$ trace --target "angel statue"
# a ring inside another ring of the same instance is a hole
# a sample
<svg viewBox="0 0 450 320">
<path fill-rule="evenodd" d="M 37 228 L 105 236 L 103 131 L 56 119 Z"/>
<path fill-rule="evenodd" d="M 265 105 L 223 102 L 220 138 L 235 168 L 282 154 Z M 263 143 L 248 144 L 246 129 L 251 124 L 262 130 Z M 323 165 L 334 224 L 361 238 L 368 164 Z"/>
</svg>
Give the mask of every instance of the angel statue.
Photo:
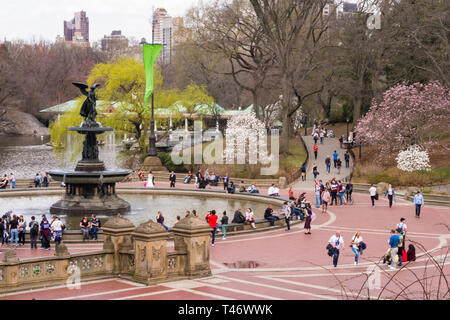
<svg viewBox="0 0 450 320">
<path fill-rule="evenodd" d="M 73 82 L 73 86 L 74 85 L 80 89 L 81 93 L 87 97 L 82 106 L 80 110 L 80 115 L 86 119 L 88 119 L 87 124 L 89 125 L 96 124 L 95 118 L 97 114 L 96 109 L 96 101 L 97 99 L 95 93 L 96 88 L 100 87 L 100 84 L 95 84 L 91 86 L 89 91 L 85 90 L 89 88 L 88 85 L 81 83 Z"/>
</svg>

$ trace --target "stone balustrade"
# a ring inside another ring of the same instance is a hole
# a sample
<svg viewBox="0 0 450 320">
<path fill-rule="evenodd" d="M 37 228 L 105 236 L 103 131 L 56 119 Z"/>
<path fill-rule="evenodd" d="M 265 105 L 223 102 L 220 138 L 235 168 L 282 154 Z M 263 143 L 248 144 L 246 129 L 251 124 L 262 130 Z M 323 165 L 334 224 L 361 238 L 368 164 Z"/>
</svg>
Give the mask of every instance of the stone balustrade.
<svg viewBox="0 0 450 320">
<path fill-rule="evenodd" d="M 203 277 L 211 275 L 209 256 L 211 229 L 207 223 L 201 219 L 194 217 L 187 217 L 178 222 L 169 233 L 159 224 L 150 220 L 136 227 L 127 219 L 117 216 L 110 219 L 104 224 L 103 231 L 104 241 L 103 250 L 85 253 L 70 254 L 63 243 L 56 247 L 55 256 L 29 259 L 21 261 L 14 250 L 10 250 L 5 253 L 4 259 L 0 264 L 0 291 L 7 292 L 47 286 L 66 284 L 68 286 L 75 285 L 81 281 L 119 277 L 135 281 L 149 285 L 162 282 Z M 175 251 L 168 251 L 167 241 L 170 235 L 174 238 L 175 246 Z"/>
</svg>

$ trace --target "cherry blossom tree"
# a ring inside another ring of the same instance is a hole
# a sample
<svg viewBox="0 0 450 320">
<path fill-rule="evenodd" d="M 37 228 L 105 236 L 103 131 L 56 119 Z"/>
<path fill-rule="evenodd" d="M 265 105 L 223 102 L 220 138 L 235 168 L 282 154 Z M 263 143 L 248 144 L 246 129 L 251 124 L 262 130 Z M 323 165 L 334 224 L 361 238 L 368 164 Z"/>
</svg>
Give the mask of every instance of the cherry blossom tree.
<svg viewBox="0 0 450 320">
<path fill-rule="evenodd" d="M 227 163 L 234 163 L 235 156 L 237 159 L 237 164 L 243 164 L 247 162 L 251 164 L 256 164 L 258 160 L 263 163 L 268 162 L 267 149 L 266 128 L 263 122 L 257 119 L 254 112 L 247 114 L 242 113 L 232 116 L 230 120 L 228 120 L 225 135 L 226 142 L 225 155 Z"/>
<path fill-rule="evenodd" d="M 411 146 L 416 145 L 426 148 L 436 141 L 443 132 L 448 132 L 450 128 L 450 90 L 442 85 L 437 81 L 432 81 L 426 84 L 416 83 L 411 85 L 401 84 L 391 88 L 384 93 L 382 102 L 378 103 L 374 100 L 370 109 L 364 117 L 360 119 L 356 128 L 356 139 L 366 144 L 380 146 L 379 158 L 386 158 L 400 150 L 404 150 Z"/>
</svg>

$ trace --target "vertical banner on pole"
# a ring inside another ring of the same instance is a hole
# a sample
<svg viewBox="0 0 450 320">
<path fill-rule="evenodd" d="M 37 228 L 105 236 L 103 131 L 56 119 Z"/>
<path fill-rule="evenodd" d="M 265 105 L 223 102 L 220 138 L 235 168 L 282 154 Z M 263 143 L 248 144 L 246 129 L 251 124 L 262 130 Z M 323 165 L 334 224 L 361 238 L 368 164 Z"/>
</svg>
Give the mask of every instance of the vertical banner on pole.
<svg viewBox="0 0 450 320">
<path fill-rule="evenodd" d="M 147 111 L 148 102 L 152 93 L 154 89 L 154 75 L 153 68 L 157 58 L 163 46 L 159 44 L 143 44 L 143 58 L 146 77 L 146 87 L 144 101 L 145 107 L 145 111 Z"/>
</svg>

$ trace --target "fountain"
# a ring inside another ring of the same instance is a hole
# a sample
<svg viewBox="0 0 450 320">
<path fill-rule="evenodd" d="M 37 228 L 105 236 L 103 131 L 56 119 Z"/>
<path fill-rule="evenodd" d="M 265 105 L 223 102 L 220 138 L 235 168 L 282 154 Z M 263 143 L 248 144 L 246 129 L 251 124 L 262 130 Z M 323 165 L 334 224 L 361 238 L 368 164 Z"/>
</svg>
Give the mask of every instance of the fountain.
<svg viewBox="0 0 450 320">
<path fill-rule="evenodd" d="M 130 209 L 130 204 L 116 195 L 115 184 L 121 181 L 131 173 L 131 170 L 121 169 L 106 169 L 103 161 L 99 160 L 98 155 L 98 144 L 96 135 L 113 130 L 112 128 L 100 126 L 95 120 L 97 114 L 96 109 L 96 102 L 95 89 L 100 86 L 96 83 L 87 92 L 88 86 L 80 83 L 74 83 L 87 98 L 81 107 L 80 114 L 85 119 L 79 127 L 71 127 L 68 131 L 76 131 L 80 134 L 86 135 L 85 140 L 83 145 L 82 158 L 77 164 L 75 169 L 52 170 L 47 172 L 54 180 L 64 182 L 66 190 L 64 197 L 59 201 L 53 204 L 50 209 L 50 214 L 80 214 L 84 215 L 97 214 L 112 214 L 128 212 Z"/>
</svg>

